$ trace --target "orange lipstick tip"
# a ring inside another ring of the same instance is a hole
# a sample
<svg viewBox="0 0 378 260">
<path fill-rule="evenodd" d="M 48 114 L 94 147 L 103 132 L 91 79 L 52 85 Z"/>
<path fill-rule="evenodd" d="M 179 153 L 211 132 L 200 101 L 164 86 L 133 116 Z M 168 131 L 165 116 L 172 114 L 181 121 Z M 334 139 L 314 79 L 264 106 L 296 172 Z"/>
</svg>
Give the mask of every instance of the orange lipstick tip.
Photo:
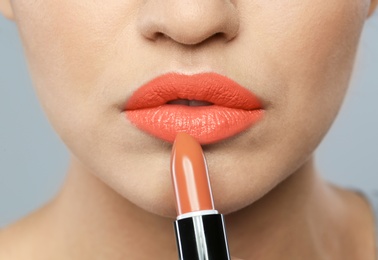
<svg viewBox="0 0 378 260">
<path fill-rule="evenodd" d="M 171 171 L 176 201 L 177 214 L 180 215 L 197 211 L 210 210 L 214 210 L 214 206 L 211 189 L 205 157 L 201 146 L 197 140 L 189 134 L 180 131 L 177 135 L 172 148 L 171 163 Z"/>
</svg>

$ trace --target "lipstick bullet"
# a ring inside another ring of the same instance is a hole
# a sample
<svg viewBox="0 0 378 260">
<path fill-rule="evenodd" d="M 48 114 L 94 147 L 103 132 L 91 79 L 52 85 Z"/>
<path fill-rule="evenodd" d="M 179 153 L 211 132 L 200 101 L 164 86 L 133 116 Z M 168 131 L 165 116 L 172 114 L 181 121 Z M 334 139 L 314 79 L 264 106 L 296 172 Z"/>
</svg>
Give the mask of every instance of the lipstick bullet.
<svg viewBox="0 0 378 260">
<path fill-rule="evenodd" d="M 200 144 L 191 136 L 185 133 L 178 133 L 174 142 L 172 150 L 171 163 L 171 169 L 172 179 L 176 201 L 177 217 L 174 226 L 179 257 L 180 260 L 230 260 L 230 257 L 223 215 L 218 213 L 214 206 L 207 166 L 205 158 Z"/>
</svg>

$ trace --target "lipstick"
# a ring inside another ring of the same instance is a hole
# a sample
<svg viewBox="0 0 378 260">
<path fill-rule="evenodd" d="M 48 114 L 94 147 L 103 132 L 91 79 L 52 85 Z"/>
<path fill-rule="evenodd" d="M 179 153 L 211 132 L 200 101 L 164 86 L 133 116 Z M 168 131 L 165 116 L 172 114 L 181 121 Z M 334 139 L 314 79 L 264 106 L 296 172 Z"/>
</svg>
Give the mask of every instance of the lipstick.
<svg viewBox="0 0 378 260">
<path fill-rule="evenodd" d="M 178 252 L 180 260 L 229 260 L 230 258 L 223 215 L 218 213 L 214 206 L 206 161 L 201 147 L 197 140 L 188 134 L 182 132 L 177 134 L 176 138 L 173 145 L 171 159 L 171 169 L 172 179 L 176 201 L 177 218 L 174 224 Z"/>
<path fill-rule="evenodd" d="M 174 73 L 168 73 L 155 78 L 138 88 L 127 101 L 124 108 L 126 117 L 132 124 L 144 132 L 166 141 L 173 142 L 177 132 L 185 132 L 196 138 L 201 144 L 207 144 L 217 142 L 233 136 L 253 126 L 263 118 L 264 110 L 262 103 L 256 95 L 228 77 L 215 73 L 204 73 L 189 75 Z"/>
</svg>

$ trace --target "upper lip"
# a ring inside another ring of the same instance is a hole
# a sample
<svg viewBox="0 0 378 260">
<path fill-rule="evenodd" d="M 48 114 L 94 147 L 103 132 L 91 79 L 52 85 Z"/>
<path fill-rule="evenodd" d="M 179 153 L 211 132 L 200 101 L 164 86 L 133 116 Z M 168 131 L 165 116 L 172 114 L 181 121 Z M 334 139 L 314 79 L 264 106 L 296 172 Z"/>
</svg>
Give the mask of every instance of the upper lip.
<svg viewBox="0 0 378 260">
<path fill-rule="evenodd" d="M 170 101 L 183 99 L 188 100 L 195 100 L 208 102 L 220 106 L 238 109 L 249 110 L 261 109 L 262 105 L 257 96 L 234 81 L 227 77 L 213 72 L 190 75 L 175 73 L 168 73 L 157 77 L 146 83 L 136 90 L 126 103 L 125 110 L 133 110 L 157 107 L 166 104 Z"/>
</svg>

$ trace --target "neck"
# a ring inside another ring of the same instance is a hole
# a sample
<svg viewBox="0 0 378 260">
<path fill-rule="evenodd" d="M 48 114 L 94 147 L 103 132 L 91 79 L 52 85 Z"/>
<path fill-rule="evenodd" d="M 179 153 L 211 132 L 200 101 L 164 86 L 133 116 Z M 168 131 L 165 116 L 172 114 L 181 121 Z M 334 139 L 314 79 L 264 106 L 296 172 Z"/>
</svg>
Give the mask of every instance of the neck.
<svg viewBox="0 0 378 260">
<path fill-rule="evenodd" d="M 54 240 L 62 246 L 61 252 L 70 252 L 72 259 L 176 259 L 177 255 L 173 227 L 173 219 L 164 218 L 147 212 L 139 208 L 122 197 L 99 180 L 76 160 L 72 158 L 68 173 L 67 179 L 61 192 L 48 208 L 53 222 L 53 230 L 49 227 L 50 232 L 58 235 Z M 305 255 L 316 255 L 323 246 L 324 231 L 334 232 L 339 225 L 334 225 L 338 216 L 330 214 L 328 219 L 323 218 L 325 212 L 332 212 L 332 206 L 340 204 L 330 187 L 318 177 L 310 161 L 299 170 L 261 199 L 248 207 L 226 216 L 226 222 L 231 253 L 247 259 L 296 259 L 294 254 Z M 278 256 L 283 252 L 288 252 L 283 256 Z M 303 259 L 316 259 L 314 256 Z M 325 229 L 314 228 L 320 226 Z"/>
<path fill-rule="evenodd" d="M 53 210 L 56 214 L 52 217 L 58 219 L 61 225 L 56 225 L 59 233 L 60 226 L 64 228 L 61 234 L 61 244 L 70 244 L 64 250 L 69 249 L 71 253 L 73 247 L 76 251 L 74 259 L 148 259 L 148 254 L 151 258 L 162 256 L 156 259 L 174 259 L 173 255 L 176 256 L 172 219 L 165 218 L 146 212 L 122 197 L 106 185 L 85 168 L 82 164 L 73 158 L 70 165 L 66 181 L 60 194 L 54 202 Z M 93 252 L 87 252 L 87 248 L 94 248 Z"/>
<path fill-rule="evenodd" d="M 311 159 L 305 165 L 252 205 L 226 217 L 231 250 L 238 252 L 246 259 L 329 259 L 323 255 L 327 250 L 323 235 L 329 235 L 333 236 L 331 232 L 335 232 L 337 217 L 333 212 L 332 207 L 340 204 L 334 191 L 316 172 Z M 324 228 L 329 228 L 330 234 Z"/>
</svg>

